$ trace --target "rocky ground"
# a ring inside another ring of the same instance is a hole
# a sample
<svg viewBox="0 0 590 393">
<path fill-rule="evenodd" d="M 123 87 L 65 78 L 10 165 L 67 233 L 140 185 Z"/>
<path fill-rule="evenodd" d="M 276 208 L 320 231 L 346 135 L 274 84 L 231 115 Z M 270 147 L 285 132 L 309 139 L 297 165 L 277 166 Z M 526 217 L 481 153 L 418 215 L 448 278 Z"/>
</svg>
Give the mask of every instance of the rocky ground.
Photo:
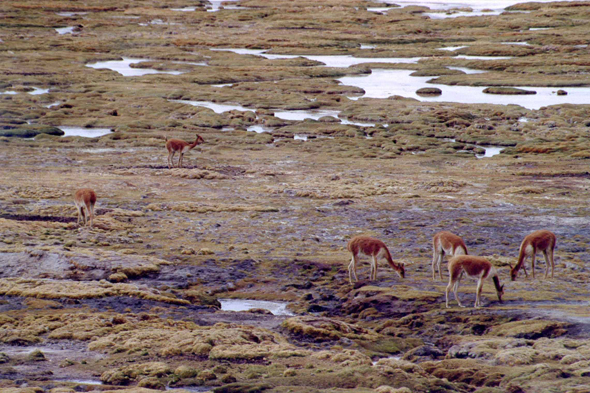
<svg viewBox="0 0 590 393">
<path fill-rule="evenodd" d="M 378 68 L 415 69 L 419 75 L 432 75 L 441 85 L 554 87 L 566 91 L 575 86 L 588 86 L 590 2 L 529 3 L 511 7 L 516 12 L 468 18 L 428 19 L 424 7 L 391 8 L 386 14 L 366 11 L 384 4 L 357 0 L 279 1 L 242 0 L 239 8 L 207 13 L 207 1 L 26 1 L 0 2 L 0 134 L 0 291 L 0 390 L 10 392 L 141 391 L 170 389 L 223 392 L 587 392 L 590 385 L 590 351 L 588 215 L 590 141 L 588 134 L 590 106 L 563 104 L 532 110 L 516 105 L 432 103 L 399 97 L 350 99 L 363 91 L 337 82 L 336 77 L 367 74 Z M 496 266 L 505 289 L 504 303 L 498 303 L 491 281 L 484 284 L 483 308 L 473 309 L 475 280 L 464 279 L 458 294 L 468 308 L 445 307 L 446 280 L 431 280 L 431 238 L 440 229 L 462 235 L 471 254 L 485 256 Z M 387 243 L 395 260 L 406 263 L 405 280 L 383 263 L 376 281 L 369 281 L 368 259 L 359 270 L 359 283 L 348 284 L 346 241 L 358 233 L 374 236 Z M 544 279 L 545 261 L 539 255 L 535 277 L 508 278 L 523 237 L 536 229 L 549 229 L 557 235 L 555 276 Z M 374 63 L 334 69 L 305 58 L 273 59 L 210 49 L 219 47 L 269 49 L 272 54 L 372 56 Z M 128 77 L 84 65 L 124 57 L 150 59 L 134 67 L 184 73 Z M 292 315 L 273 315 L 262 309 L 245 312 L 221 311 L 220 298 L 286 301 Z M 99 197 L 94 228 L 78 226 L 72 193 L 79 187 L 92 187 Z M 193 140 L 197 132 L 206 142 L 185 155 L 185 169 L 167 169 L 164 136 Z M 273 116 L 278 110 L 315 109 L 339 111 L 340 116 L 294 122 Z M 115 131 L 97 139 L 61 135 L 55 126 L 106 127 Z M 504 60 L 474 60 L 441 56 L 439 47 L 466 45 L 455 54 L 512 56 Z M 234 103 L 251 109 L 219 113 L 176 100 Z M 415 64 L 383 64 L 378 57 L 428 57 Z M 477 158 L 488 146 L 503 146 L 501 155 Z M 468 67 L 487 71 L 484 75 L 456 72 L 446 67 Z M 265 126 L 268 133 L 247 132 L 249 126 Z M 57 34 L 56 28 L 75 27 L 70 34 Z M 197 8 L 190 12 L 172 10 L 189 6 Z"/>
</svg>

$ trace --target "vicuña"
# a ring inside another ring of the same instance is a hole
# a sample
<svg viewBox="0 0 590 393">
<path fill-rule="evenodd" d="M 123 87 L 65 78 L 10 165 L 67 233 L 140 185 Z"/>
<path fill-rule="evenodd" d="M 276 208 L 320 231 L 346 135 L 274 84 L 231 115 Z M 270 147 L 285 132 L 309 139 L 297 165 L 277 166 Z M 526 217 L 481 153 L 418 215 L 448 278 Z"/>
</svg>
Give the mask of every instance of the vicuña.
<svg viewBox="0 0 590 393">
<path fill-rule="evenodd" d="M 93 227 L 94 210 L 94 206 L 97 200 L 96 193 L 92 189 L 88 188 L 84 188 L 76 191 L 74 195 L 74 200 L 77 210 L 78 214 L 78 218 L 77 222 L 80 223 L 82 217 L 83 225 L 87 225 L 90 221 L 90 226 Z"/>
<path fill-rule="evenodd" d="M 476 299 L 474 307 L 481 307 L 481 295 L 484 279 L 491 277 L 493 281 L 497 294 L 499 302 L 502 303 L 502 295 L 504 294 L 503 285 L 501 287 L 496 270 L 488 260 L 482 257 L 465 255 L 463 256 L 457 256 L 450 259 L 448 264 L 449 274 L 449 283 L 446 289 L 446 307 L 449 308 L 449 291 L 453 288 L 454 295 L 460 307 L 464 307 L 459 300 L 457 293 L 460 281 L 464 273 L 471 277 L 478 277 L 476 293 Z"/>
<path fill-rule="evenodd" d="M 178 168 L 181 168 L 184 154 L 192 149 L 198 145 L 204 142 L 204 140 L 201 136 L 197 134 L 196 139 L 192 144 L 183 140 L 175 139 L 168 139 L 165 136 L 166 143 L 165 145 L 168 151 L 168 164 L 169 168 L 174 167 L 173 162 L 173 158 L 177 150 L 180 154 L 178 162 Z"/>
<path fill-rule="evenodd" d="M 349 273 L 349 280 L 352 285 L 353 281 L 353 274 L 355 281 L 359 281 L 356 273 L 359 255 L 362 253 L 368 256 L 372 257 L 371 265 L 370 278 L 375 281 L 377 277 L 377 258 L 384 258 L 402 279 L 405 277 L 405 264 L 393 261 L 389 250 L 383 242 L 374 238 L 366 236 L 358 236 L 351 239 L 346 247 L 352 253 L 352 259 L 348 267 Z"/>
<path fill-rule="evenodd" d="M 437 268 L 441 280 L 443 279 L 441 271 L 441 265 L 444 255 L 448 255 L 449 257 L 461 255 L 468 255 L 467 248 L 462 238 L 448 231 L 442 231 L 435 234 L 433 238 L 433 249 L 432 272 L 433 280 L 435 280 L 435 269 Z"/>
<path fill-rule="evenodd" d="M 551 276 L 553 279 L 554 273 L 554 251 L 556 244 L 556 235 L 547 230 L 538 230 L 526 236 L 520 245 L 518 261 L 514 267 L 511 266 L 510 276 L 512 281 L 516 279 L 519 269 L 523 268 L 526 277 L 528 277 L 524 263 L 525 259 L 529 256 L 531 257 L 531 265 L 533 278 L 535 278 L 535 263 L 536 253 L 539 251 L 543 252 L 546 263 L 546 267 L 545 278 L 548 278 L 549 266 L 551 266 Z"/>
</svg>

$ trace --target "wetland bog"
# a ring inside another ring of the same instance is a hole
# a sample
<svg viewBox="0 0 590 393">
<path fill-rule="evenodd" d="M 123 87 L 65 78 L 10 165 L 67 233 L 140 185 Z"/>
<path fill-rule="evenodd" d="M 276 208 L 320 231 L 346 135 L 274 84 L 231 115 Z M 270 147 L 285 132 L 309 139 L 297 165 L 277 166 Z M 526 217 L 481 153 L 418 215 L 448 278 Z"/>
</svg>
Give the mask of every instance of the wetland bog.
<svg viewBox="0 0 590 393">
<path fill-rule="evenodd" d="M 51 1 L 0 1 L 0 180 L 0 390 L 15 393 L 102 391 L 279 392 L 583 392 L 590 385 L 589 242 L 590 77 L 589 70 L 590 2 L 396 2 L 354 0 L 288 1 Z M 448 272 L 443 268 L 443 281 L 431 279 L 432 236 L 443 229 L 462 236 L 471 255 L 484 256 L 493 264 L 504 287 L 504 303 L 498 303 L 492 281 L 483 284 L 483 307 L 474 309 L 475 279 L 464 278 L 458 294 L 466 308 L 444 306 Z M 369 257 L 361 258 L 358 283 L 349 284 L 347 241 L 364 233 L 386 243 L 395 261 L 406 263 L 404 280 L 381 260 L 376 281 L 369 280 Z M 556 233 L 555 276 L 544 279 L 545 259 L 538 254 L 535 279 L 520 273 L 516 281 L 509 280 L 522 238 L 540 228 Z M 73 194 L 78 188 L 93 188 L 98 197 L 93 228 L 77 225 Z M 205 141 L 184 154 L 184 167 L 168 169 L 165 137 L 194 141 L 197 133 Z M 441 89 L 439 96 L 415 95 L 424 86 Z"/>
</svg>

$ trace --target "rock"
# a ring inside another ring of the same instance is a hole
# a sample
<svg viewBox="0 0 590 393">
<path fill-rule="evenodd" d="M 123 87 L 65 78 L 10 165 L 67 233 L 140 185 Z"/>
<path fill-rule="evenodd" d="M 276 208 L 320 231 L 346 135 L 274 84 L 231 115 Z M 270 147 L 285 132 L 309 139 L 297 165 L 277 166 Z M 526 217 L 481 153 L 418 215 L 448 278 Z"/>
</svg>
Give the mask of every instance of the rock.
<svg viewBox="0 0 590 393">
<path fill-rule="evenodd" d="M 46 126 L 28 126 L 30 127 L 17 128 L 2 130 L 0 130 L 0 136 L 13 137 L 28 138 L 32 138 L 40 134 L 44 134 L 61 136 L 65 134 L 62 130 L 56 127 Z"/>
<path fill-rule="evenodd" d="M 494 357 L 494 363 L 498 365 L 516 366 L 532 364 L 537 353 L 534 349 L 526 347 L 521 347 L 519 348 L 510 349 L 499 351 Z"/>
<path fill-rule="evenodd" d="M 405 387 L 399 388 L 394 388 L 390 386 L 388 386 L 382 385 L 375 389 L 375 393 L 412 393 L 412 392 L 409 388 Z"/>
<path fill-rule="evenodd" d="M 126 282 L 128 279 L 127 275 L 125 273 L 119 272 L 117 273 L 112 274 L 108 277 L 108 281 L 115 283 Z"/>
<path fill-rule="evenodd" d="M 213 391 L 215 393 L 259 393 L 271 388 L 271 386 L 266 384 L 259 384 L 237 383 L 233 383 L 222 386 L 214 388 Z"/>
<path fill-rule="evenodd" d="M 561 89 L 557 91 L 557 95 L 559 96 L 563 96 L 568 95 L 567 91 L 563 90 L 561 90 Z"/>
<path fill-rule="evenodd" d="M 0 364 L 6 363 L 11 360 L 10 359 L 9 356 L 2 352 L 1 354 L 0 352 Z"/>
<path fill-rule="evenodd" d="M 326 123 L 339 123 L 340 121 L 339 119 L 332 116 L 323 116 L 318 119 L 319 122 Z"/>
<path fill-rule="evenodd" d="M 483 92 L 487 94 L 492 94 L 513 95 L 532 95 L 536 94 L 536 91 L 527 90 L 509 87 L 489 87 L 483 90 Z"/>
<path fill-rule="evenodd" d="M 207 248 L 202 248 L 198 251 L 198 255 L 214 255 L 215 253 L 211 250 Z"/>
<path fill-rule="evenodd" d="M 194 345 L 191 351 L 193 353 L 203 356 L 207 356 L 210 352 L 213 347 L 209 344 L 201 343 Z"/>
<path fill-rule="evenodd" d="M 248 310 L 247 311 L 247 312 L 255 314 L 268 315 L 273 315 L 271 311 L 261 308 L 256 308 Z"/>
<path fill-rule="evenodd" d="M 558 337 L 568 333 L 566 328 L 571 325 L 563 322 L 536 320 L 525 320 L 521 321 L 511 322 L 496 326 L 493 326 L 488 334 L 497 336 L 523 338 L 530 339 L 538 339 L 542 337 Z"/>
<path fill-rule="evenodd" d="M 230 383 L 235 383 L 237 380 L 234 376 L 230 374 L 227 374 L 222 377 L 221 377 L 220 381 L 223 383 L 229 384 Z"/>
<path fill-rule="evenodd" d="M 416 95 L 417 94 L 421 96 L 437 96 L 442 94 L 442 90 L 438 88 L 429 87 L 427 88 L 421 88 L 416 91 Z"/>
<path fill-rule="evenodd" d="M 212 370 L 204 370 L 200 372 L 199 371 L 198 378 L 205 380 L 205 381 L 210 380 L 214 380 L 218 378 Z"/>
<path fill-rule="evenodd" d="M 36 349 L 28 355 L 27 358 L 28 361 L 46 361 L 47 359 L 43 353 L 43 352 L 38 349 Z"/>
<path fill-rule="evenodd" d="M 163 382 L 162 382 L 156 378 L 152 378 L 148 377 L 149 378 L 144 378 L 139 381 L 137 386 L 141 388 L 144 388 L 158 390 L 166 390 L 166 387 Z"/>
<path fill-rule="evenodd" d="M 191 367 L 184 365 L 179 366 L 175 369 L 174 374 L 183 379 L 188 378 L 193 378 L 197 376 L 198 372 L 197 370 Z"/>
<path fill-rule="evenodd" d="M 442 358 L 445 354 L 441 350 L 436 347 L 429 345 L 424 345 L 413 349 L 409 351 L 404 354 L 403 359 L 408 361 L 415 362 L 430 360 L 436 360 Z"/>
</svg>

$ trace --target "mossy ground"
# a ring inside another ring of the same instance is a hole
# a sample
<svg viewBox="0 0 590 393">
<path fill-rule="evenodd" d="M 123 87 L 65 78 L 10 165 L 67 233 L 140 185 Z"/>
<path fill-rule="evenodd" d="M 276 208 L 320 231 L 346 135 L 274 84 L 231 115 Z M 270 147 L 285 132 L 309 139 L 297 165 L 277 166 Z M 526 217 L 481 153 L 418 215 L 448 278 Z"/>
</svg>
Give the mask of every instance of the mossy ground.
<svg viewBox="0 0 590 393">
<path fill-rule="evenodd" d="M 246 392 L 376 392 L 571 391 L 590 383 L 588 296 L 588 175 L 590 106 L 560 105 L 531 110 L 515 105 L 476 105 L 424 102 L 392 96 L 388 99 L 346 98 L 363 92 L 340 84 L 335 78 L 364 74 L 375 68 L 412 69 L 443 84 L 506 87 L 548 86 L 565 89 L 589 85 L 587 43 L 590 7 L 582 3 L 528 4 L 517 7 L 532 12 L 468 18 L 426 19 L 422 7 L 393 8 L 383 15 L 365 10 L 382 4 L 358 0 L 280 1 L 242 0 L 239 8 L 206 13 L 202 2 L 193 13 L 171 10 L 196 4 L 183 0 L 168 2 L 87 1 L 83 4 L 49 1 L 2 1 L 0 90 L 18 94 L 0 94 L 0 126 L 4 135 L 52 130 L 52 126 L 108 127 L 116 131 L 99 138 L 65 137 L 43 133 L 32 139 L 0 136 L 0 389 L 22 393 L 109 390 L 138 393 L 167 386 Z M 458 294 L 468 308 L 444 308 L 446 281 L 432 280 L 430 238 L 441 229 L 462 235 L 471 254 L 485 256 L 495 264 L 506 293 L 500 305 L 491 282 L 484 283 L 484 308 L 472 309 L 476 282 L 464 277 Z M 359 233 L 385 240 L 395 260 L 406 263 L 406 279 L 402 279 L 381 263 L 376 282 L 369 281 L 368 260 L 359 267 L 359 284 L 348 283 L 346 241 Z M 535 279 L 521 271 L 516 282 L 509 281 L 509 264 L 514 264 L 524 235 L 543 227 L 557 234 L 555 277 L 544 279 L 545 262 L 539 254 Z M 346 68 L 329 68 L 302 57 L 276 60 L 209 49 L 227 47 L 269 49 L 273 54 L 370 56 L 372 63 Z M 218 297 L 287 301 L 294 317 L 220 311 Z M 128 77 L 84 65 L 124 57 L 151 59 L 136 66 L 184 73 Z M 72 195 L 78 187 L 92 187 L 99 195 L 94 229 L 77 227 Z M 164 136 L 192 140 L 197 132 L 206 142 L 185 155 L 185 169 L 167 169 Z M 376 126 L 344 124 L 334 117 L 291 122 L 274 116 L 274 111 L 323 108 L 340 112 L 340 118 Z M 240 104 L 250 110 L 219 113 L 176 100 L 193 100 Z M 505 60 L 482 61 L 442 56 L 439 47 L 466 45 L 455 54 L 513 56 Z M 416 64 L 383 64 L 379 57 L 428 57 Z M 505 146 L 498 157 L 476 159 L 486 146 Z M 468 67 L 488 71 L 484 74 L 466 74 L 446 67 Z M 57 35 L 56 27 L 77 26 L 73 34 Z M 270 127 L 264 134 L 245 131 L 251 125 Z M 30 94 L 34 87 L 50 89 L 47 94 Z M 73 380 L 103 381 L 103 385 L 89 385 Z M 294 140 L 297 134 L 309 135 L 309 141 Z M 500 44 L 525 40 L 528 46 Z M 64 17 L 63 12 L 85 12 Z"/>
</svg>

